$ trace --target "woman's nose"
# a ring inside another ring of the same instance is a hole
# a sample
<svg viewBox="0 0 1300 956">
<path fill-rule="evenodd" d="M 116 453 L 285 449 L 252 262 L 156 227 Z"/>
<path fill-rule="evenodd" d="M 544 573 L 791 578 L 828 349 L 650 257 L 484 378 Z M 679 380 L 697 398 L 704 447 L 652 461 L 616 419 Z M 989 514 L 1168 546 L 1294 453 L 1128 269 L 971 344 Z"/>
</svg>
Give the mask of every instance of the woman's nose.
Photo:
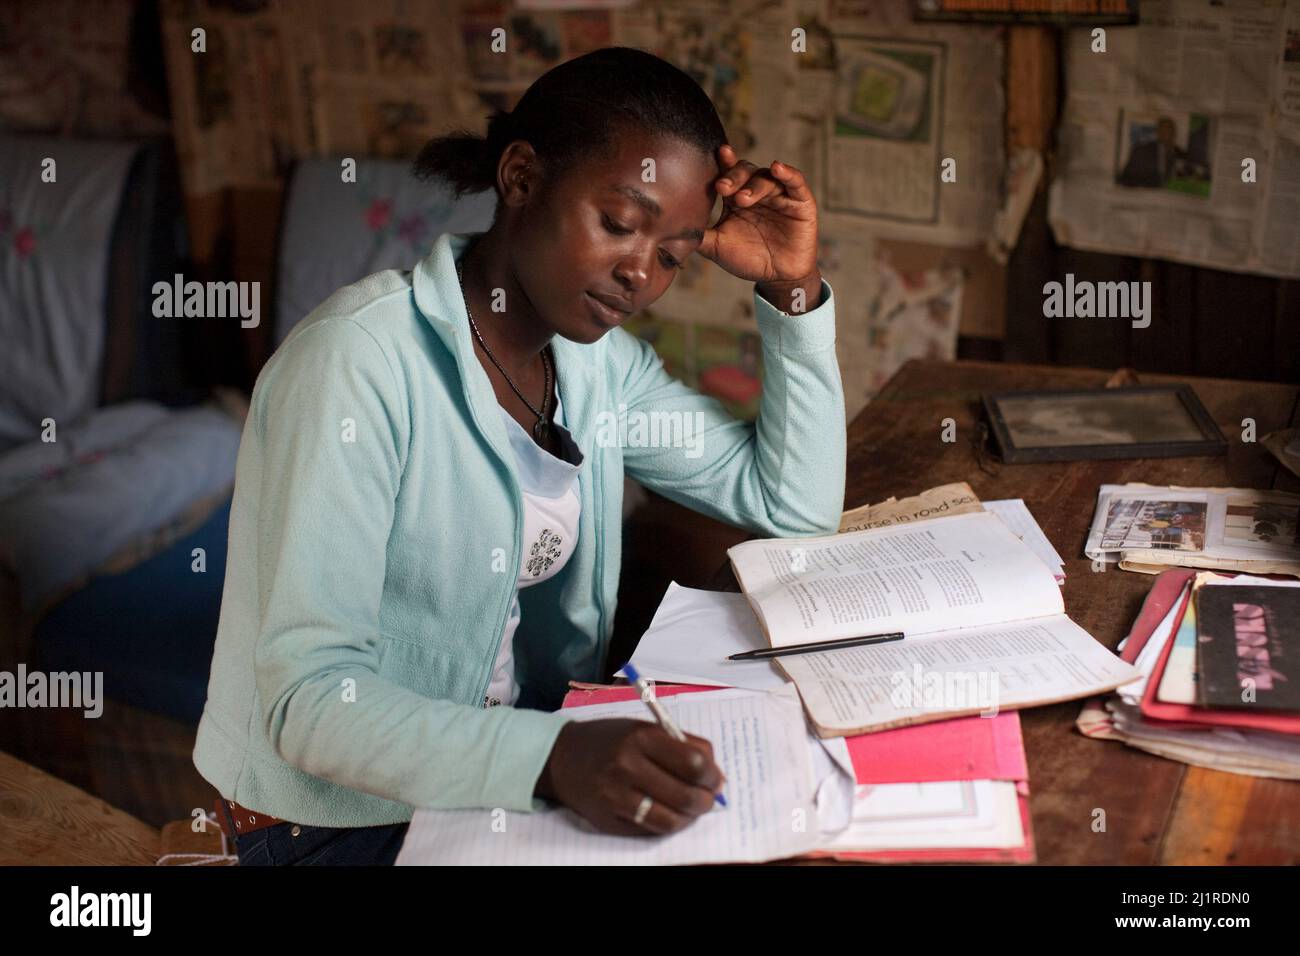
<svg viewBox="0 0 1300 956">
<path fill-rule="evenodd" d="M 614 271 L 621 284 L 631 293 L 635 293 L 641 290 L 648 280 L 649 271 L 648 258 L 644 255 L 627 256 L 619 262 Z"/>
</svg>

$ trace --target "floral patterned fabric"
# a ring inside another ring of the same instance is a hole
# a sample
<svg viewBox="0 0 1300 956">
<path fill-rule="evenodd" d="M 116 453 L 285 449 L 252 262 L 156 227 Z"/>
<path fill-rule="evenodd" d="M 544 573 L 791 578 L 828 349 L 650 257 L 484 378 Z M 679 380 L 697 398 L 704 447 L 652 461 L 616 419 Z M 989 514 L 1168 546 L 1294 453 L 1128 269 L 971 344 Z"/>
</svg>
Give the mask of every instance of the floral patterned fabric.
<svg viewBox="0 0 1300 956">
<path fill-rule="evenodd" d="M 281 243 L 275 321 L 276 343 L 282 341 L 295 324 L 337 289 L 384 269 L 408 270 L 427 254 L 435 239 L 444 232 L 485 231 L 491 224 L 497 198 L 491 190 L 454 199 L 444 182 L 420 182 L 411 175 L 409 163 L 363 158 L 357 160 L 355 181 L 345 180 L 339 158 L 303 160 L 295 170 L 287 203 L 283 239 Z"/>
<path fill-rule="evenodd" d="M 0 452 L 40 438 L 52 419 L 60 428 L 90 413 L 98 403 L 105 335 L 109 248 L 115 219 L 131 163 L 138 150 L 137 144 L 0 135 L 0 342 Z"/>
</svg>

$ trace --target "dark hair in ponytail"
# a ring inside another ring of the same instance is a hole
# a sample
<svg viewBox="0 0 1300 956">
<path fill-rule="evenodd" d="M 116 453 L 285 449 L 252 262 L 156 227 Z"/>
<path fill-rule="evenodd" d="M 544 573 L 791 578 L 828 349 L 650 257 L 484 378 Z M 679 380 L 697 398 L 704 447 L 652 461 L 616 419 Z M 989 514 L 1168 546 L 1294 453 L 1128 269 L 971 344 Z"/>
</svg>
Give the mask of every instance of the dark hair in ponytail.
<svg viewBox="0 0 1300 956">
<path fill-rule="evenodd" d="M 507 144 L 517 139 L 527 140 L 538 155 L 545 181 L 592 158 L 612 158 L 618 134 L 633 128 L 681 140 L 712 156 L 726 140 L 725 129 L 711 101 L 695 80 L 672 64 L 648 52 L 628 47 L 607 47 L 580 56 L 548 70 L 527 89 L 512 112 L 497 110 L 491 115 L 486 137 L 461 129 L 432 140 L 421 149 L 412 170 L 419 179 L 443 178 L 453 186 L 455 196 L 494 188 L 499 159 Z"/>
</svg>

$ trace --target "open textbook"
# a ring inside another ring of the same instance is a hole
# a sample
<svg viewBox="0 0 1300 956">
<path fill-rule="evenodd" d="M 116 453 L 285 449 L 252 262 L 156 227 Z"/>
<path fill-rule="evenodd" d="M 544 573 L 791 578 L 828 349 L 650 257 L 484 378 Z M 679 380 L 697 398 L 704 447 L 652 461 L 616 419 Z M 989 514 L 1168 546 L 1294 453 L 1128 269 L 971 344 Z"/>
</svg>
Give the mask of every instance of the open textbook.
<svg viewBox="0 0 1300 956">
<path fill-rule="evenodd" d="M 1300 496 L 1284 492 L 1233 488 L 1162 487 L 1135 483 L 1101 486 L 1085 553 L 1094 560 L 1117 561 L 1122 569 L 1156 574 L 1171 566 L 1193 567 L 1217 570 L 1300 575 Z"/>
<path fill-rule="evenodd" d="M 899 526 L 809 538 L 753 540 L 728 549 L 733 569 L 771 647 L 898 631 L 906 633 L 904 641 L 778 658 L 779 665 L 797 687 L 811 721 L 821 737 L 851 735 L 963 715 L 995 712 L 1084 697 L 1113 689 L 1140 676 L 1065 615 L 1062 596 L 1051 569 L 992 512 L 977 512 Z"/>
<path fill-rule="evenodd" d="M 838 533 L 875 529 L 903 524 L 912 524 L 936 518 L 978 512 L 985 510 L 993 512 L 1019 537 L 1034 550 L 1052 570 L 1059 584 L 1063 584 L 1065 576 L 1063 562 L 1021 498 L 981 502 L 967 483 L 957 482 L 932 488 L 901 500 L 891 497 L 884 501 L 843 512 Z"/>
</svg>

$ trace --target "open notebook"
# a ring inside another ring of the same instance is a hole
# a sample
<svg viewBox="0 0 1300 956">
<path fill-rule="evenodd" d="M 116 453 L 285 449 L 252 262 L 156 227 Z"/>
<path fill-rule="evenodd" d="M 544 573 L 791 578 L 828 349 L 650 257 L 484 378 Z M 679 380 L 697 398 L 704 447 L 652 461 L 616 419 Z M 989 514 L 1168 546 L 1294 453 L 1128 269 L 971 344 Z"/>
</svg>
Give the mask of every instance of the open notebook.
<svg viewBox="0 0 1300 956">
<path fill-rule="evenodd" d="M 982 512 L 928 520 L 914 524 L 810 538 L 752 540 L 728 549 L 733 569 L 767 639 L 772 647 L 897 631 L 906 633 L 904 641 L 778 658 L 778 664 L 796 685 L 812 723 L 821 737 L 851 735 L 953 717 L 1040 705 L 1103 693 L 1139 677 L 1137 670 L 1111 653 L 1065 615 L 1062 595 L 1051 569 L 993 513 Z"/>
<path fill-rule="evenodd" d="M 662 703 L 682 730 L 711 740 L 715 758 L 726 777 L 727 808 L 717 807 L 677 833 L 657 838 L 612 835 L 600 832 L 568 808 L 556 806 L 530 813 L 508 812 L 502 809 L 416 810 L 396 863 L 400 865 L 507 865 L 684 864 L 763 861 L 801 855 L 819 845 L 817 787 L 807 732 L 797 698 L 791 691 L 764 692 L 726 689 L 710 693 L 668 697 Z M 652 721 L 651 712 L 639 698 L 582 707 L 572 715 L 579 721 L 617 717 Z"/>
</svg>

